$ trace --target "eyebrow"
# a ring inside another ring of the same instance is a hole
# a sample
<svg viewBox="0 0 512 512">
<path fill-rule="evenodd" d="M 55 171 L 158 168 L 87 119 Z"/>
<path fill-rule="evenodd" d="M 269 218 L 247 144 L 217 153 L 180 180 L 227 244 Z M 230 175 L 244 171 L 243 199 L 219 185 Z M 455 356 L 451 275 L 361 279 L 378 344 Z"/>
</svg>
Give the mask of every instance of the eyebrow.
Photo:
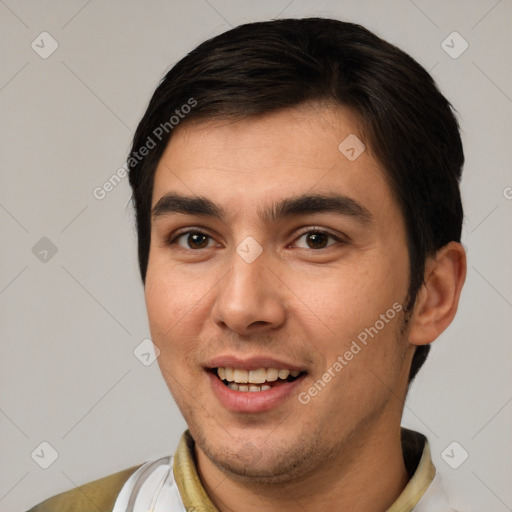
<svg viewBox="0 0 512 512">
<path fill-rule="evenodd" d="M 309 195 L 305 194 L 295 197 L 287 198 L 272 205 L 268 208 L 258 212 L 261 219 L 268 223 L 272 223 L 284 218 L 295 217 L 317 213 L 333 213 L 338 215 L 350 217 L 364 225 L 370 224 L 373 216 L 369 210 L 355 200 L 345 195 L 330 194 Z M 200 196 L 185 196 L 174 192 L 170 192 L 161 197 L 152 209 L 152 217 L 155 221 L 159 217 L 176 214 L 183 214 L 213 217 L 225 221 L 227 216 L 225 210 L 208 199 Z"/>
</svg>

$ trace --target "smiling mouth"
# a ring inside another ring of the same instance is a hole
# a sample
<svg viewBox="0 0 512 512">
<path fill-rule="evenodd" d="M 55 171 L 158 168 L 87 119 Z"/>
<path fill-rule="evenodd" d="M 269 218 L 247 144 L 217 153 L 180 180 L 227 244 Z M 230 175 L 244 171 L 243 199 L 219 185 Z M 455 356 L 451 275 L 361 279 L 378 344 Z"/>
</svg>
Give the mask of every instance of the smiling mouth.
<svg viewBox="0 0 512 512">
<path fill-rule="evenodd" d="M 266 391 L 284 384 L 292 382 L 301 377 L 305 372 L 294 370 L 270 368 L 261 368 L 254 370 L 226 367 L 211 368 L 211 372 L 219 378 L 225 386 L 229 387 L 232 391 L 247 392 L 257 392 Z"/>
</svg>

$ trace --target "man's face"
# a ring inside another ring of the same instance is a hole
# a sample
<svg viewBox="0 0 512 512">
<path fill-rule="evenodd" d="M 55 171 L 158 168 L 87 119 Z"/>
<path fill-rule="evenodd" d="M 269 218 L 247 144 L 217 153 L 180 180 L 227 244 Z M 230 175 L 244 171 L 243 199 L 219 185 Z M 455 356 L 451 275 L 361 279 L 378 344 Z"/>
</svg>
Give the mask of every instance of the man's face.
<svg viewBox="0 0 512 512">
<path fill-rule="evenodd" d="M 218 467 L 233 474 L 286 479 L 303 471 L 305 460 L 308 471 L 328 461 L 350 457 L 365 435 L 397 432 L 412 350 L 401 332 L 404 302 L 409 284 L 409 266 L 404 222 L 383 171 L 367 149 L 351 162 L 356 151 L 339 144 L 352 134 L 359 135 L 355 117 L 346 111 L 306 106 L 235 122 L 217 121 L 185 124 L 176 129 L 155 173 L 152 207 L 160 203 L 152 220 L 151 243 L 145 290 L 152 339 L 161 351 L 158 361 L 164 377 L 201 452 Z M 207 203 L 175 200 L 179 197 L 207 199 Z"/>
</svg>

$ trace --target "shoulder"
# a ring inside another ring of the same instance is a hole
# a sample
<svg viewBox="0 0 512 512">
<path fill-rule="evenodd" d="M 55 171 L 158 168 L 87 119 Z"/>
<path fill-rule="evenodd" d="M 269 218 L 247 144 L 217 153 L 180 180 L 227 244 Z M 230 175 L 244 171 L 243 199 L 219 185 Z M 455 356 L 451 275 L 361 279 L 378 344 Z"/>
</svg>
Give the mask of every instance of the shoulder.
<svg viewBox="0 0 512 512">
<path fill-rule="evenodd" d="M 128 479 L 141 465 L 138 465 L 108 476 L 88 483 L 66 492 L 59 494 L 48 499 L 31 508 L 28 512 L 109 512 L 112 510 L 117 497 L 123 486 Z"/>
</svg>

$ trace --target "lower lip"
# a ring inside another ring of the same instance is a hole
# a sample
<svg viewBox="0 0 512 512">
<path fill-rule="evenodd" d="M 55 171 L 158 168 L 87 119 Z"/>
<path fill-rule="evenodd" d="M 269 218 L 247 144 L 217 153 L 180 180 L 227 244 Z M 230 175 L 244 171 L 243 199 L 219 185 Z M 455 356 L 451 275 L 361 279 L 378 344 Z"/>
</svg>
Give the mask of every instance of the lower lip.
<svg viewBox="0 0 512 512">
<path fill-rule="evenodd" d="M 292 396 L 297 396 L 297 389 L 305 375 L 300 376 L 292 382 L 288 382 L 264 391 L 250 392 L 243 392 L 232 390 L 227 386 L 215 375 L 209 371 L 207 372 L 213 392 L 217 398 L 225 408 L 233 412 L 252 413 L 264 412 L 275 408 L 282 404 Z"/>
</svg>

